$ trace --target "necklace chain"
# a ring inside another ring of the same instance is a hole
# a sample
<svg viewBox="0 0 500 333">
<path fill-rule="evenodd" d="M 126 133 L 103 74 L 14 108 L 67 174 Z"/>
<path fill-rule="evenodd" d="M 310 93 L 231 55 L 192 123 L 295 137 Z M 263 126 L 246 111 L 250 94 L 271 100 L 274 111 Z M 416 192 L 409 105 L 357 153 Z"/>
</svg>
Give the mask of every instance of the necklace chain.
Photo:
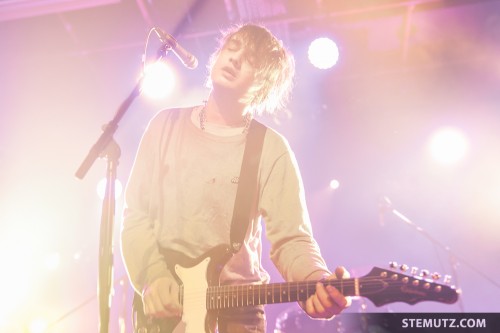
<svg viewBox="0 0 500 333">
<path fill-rule="evenodd" d="M 200 111 L 199 114 L 199 125 L 201 130 L 205 131 L 206 127 L 206 105 L 204 105 Z M 247 113 L 243 118 L 245 125 L 242 133 L 247 133 L 251 123 L 252 117 L 251 113 Z"/>
</svg>

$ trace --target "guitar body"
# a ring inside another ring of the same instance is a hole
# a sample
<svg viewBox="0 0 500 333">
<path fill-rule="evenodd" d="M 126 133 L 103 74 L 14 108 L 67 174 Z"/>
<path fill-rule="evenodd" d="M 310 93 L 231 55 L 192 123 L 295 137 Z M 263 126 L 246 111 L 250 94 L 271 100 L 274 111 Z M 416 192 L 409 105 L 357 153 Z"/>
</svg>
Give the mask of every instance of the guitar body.
<svg viewBox="0 0 500 333">
<path fill-rule="evenodd" d="M 207 310 L 207 305 L 206 290 L 211 286 L 218 286 L 220 274 L 224 266 L 233 254 L 227 245 L 219 245 L 197 259 L 190 258 L 179 252 L 166 250 L 160 251 L 165 259 L 167 266 L 177 281 L 179 285 L 181 293 L 180 297 L 183 310 L 181 318 L 150 319 L 145 316 L 143 312 L 143 307 L 141 296 L 136 294 L 134 298 L 134 319 L 135 317 L 134 330 L 137 333 L 149 333 L 153 332 L 158 333 L 200 333 L 204 332 L 209 333 L 216 333 L 218 310 Z"/>
</svg>

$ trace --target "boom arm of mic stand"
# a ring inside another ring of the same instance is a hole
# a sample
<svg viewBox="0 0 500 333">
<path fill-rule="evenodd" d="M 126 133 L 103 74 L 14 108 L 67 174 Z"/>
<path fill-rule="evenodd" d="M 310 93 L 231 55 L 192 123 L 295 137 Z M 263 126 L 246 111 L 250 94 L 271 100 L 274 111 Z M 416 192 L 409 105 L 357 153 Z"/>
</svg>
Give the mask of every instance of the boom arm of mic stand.
<svg viewBox="0 0 500 333">
<path fill-rule="evenodd" d="M 141 89 L 142 80 L 143 79 L 139 80 L 134 88 L 128 97 L 126 98 L 117 111 L 114 117 L 106 126 L 103 131 L 103 132 L 94 145 L 93 145 L 88 154 L 76 172 L 75 176 L 80 179 L 84 178 L 88 171 L 95 161 L 102 153 L 107 146 L 111 141 L 118 127 L 119 122 L 137 96 L 139 96 Z"/>
<path fill-rule="evenodd" d="M 130 94 L 121 105 L 113 118 L 106 126 L 103 131 L 103 132 L 96 142 L 91 148 L 88 154 L 74 175 L 80 179 L 84 178 L 88 171 L 95 161 L 102 153 L 111 140 L 118 127 L 119 122 L 135 99 L 140 95 L 143 78 L 142 76 Z M 170 42 L 166 41 L 157 51 L 157 60 L 161 59 L 165 55 L 170 51 L 172 47 Z"/>
</svg>

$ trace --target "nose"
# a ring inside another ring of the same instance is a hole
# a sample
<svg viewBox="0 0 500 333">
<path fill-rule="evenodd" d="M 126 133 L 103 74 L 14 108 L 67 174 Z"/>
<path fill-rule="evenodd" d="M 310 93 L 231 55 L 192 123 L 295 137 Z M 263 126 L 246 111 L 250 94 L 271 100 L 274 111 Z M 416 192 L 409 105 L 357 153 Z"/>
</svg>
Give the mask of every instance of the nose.
<svg viewBox="0 0 500 333">
<path fill-rule="evenodd" d="M 235 68 L 240 69 L 243 57 L 243 50 L 239 50 L 235 52 L 232 52 L 229 58 L 229 60 Z"/>
</svg>

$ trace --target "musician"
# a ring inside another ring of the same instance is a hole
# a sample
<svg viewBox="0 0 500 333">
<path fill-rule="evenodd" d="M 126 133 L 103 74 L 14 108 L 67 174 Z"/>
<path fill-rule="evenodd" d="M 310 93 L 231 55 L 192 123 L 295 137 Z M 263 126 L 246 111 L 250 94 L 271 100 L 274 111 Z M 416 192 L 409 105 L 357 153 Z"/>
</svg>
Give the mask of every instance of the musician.
<svg viewBox="0 0 500 333">
<path fill-rule="evenodd" d="M 181 317 L 182 309 L 178 299 L 179 287 L 172 274 L 167 268 L 159 249 L 164 248 L 180 252 L 191 258 L 199 257 L 218 244 L 229 244 L 229 233 L 244 148 L 250 122 L 257 115 L 263 112 L 273 113 L 284 106 L 291 90 L 294 71 L 294 58 L 276 37 L 265 27 L 253 24 L 238 25 L 222 34 L 219 47 L 210 58 L 208 83 L 210 92 L 206 102 L 189 108 L 165 110 L 158 113 L 151 121 L 142 138 L 126 189 L 126 199 L 121 237 L 121 250 L 128 274 L 135 291 L 142 296 L 144 314 L 156 318 Z M 339 266 L 333 274 L 327 266 L 314 239 L 305 200 L 303 185 L 295 157 L 285 138 L 268 127 L 264 140 L 258 174 L 258 197 L 242 248 L 225 264 L 220 277 L 221 284 L 259 284 L 269 282 L 269 276 L 261 264 L 261 237 L 264 231 L 271 244 L 270 257 L 285 280 L 294 281 L 348 278 L 348 272 Z M 222 311 L 219 317 L 218 328 L 220 333 L 243 332 L 265 332 L 265 315 L 262 305 Z M 333 287 L 318 283 L 316 292 L 300 305 L 311 318 L 331 318 L 350 305 L 350 300 Z M 265 230 L 261 224 L 261 217 L 265 224 Z"/>
</svg>

